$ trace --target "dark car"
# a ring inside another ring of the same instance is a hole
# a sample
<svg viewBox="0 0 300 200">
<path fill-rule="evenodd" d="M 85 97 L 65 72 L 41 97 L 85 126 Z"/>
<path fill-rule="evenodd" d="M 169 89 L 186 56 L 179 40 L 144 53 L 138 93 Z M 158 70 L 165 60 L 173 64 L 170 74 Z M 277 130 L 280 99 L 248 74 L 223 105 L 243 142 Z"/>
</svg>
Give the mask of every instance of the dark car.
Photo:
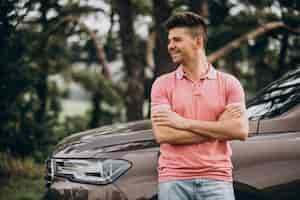
<svg viewBox="0 0 300 200">
<path fill-rule="evenodd" d="M 47 161 L 47 198 L 54 199 L 122 200 L 152 200 L 157 199 L 157 163 L 159 155 L 159 146 L 154 140 L 150 120 L 141 121 L 112 125 L 90 130 L 69 136 L 59 143 L 56 149 Z M 232 160 L 234 166 L 233 173 L 235 194 L 237 200 L 258 199 L 284 199 L 289 200 L 300 199 L 300 66 L 298 69 L 286 74 L 280 79 L 272 83 L 258 93 L 247 105 L 247 109 L 250 122 L 250 129 L 249 138 L 245 141 L 230 141 L 233 152 Z"/>
</svg>

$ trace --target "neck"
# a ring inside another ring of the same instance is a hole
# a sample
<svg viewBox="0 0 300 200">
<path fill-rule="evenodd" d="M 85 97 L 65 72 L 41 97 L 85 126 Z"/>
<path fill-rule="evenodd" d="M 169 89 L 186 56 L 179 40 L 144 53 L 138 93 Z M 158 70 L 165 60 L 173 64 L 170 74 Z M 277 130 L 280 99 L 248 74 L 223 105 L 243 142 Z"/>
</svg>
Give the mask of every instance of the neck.
<svg viewBox="0 0 300 200">
<path fill-rule="evenodd" d="M 191 80 L 195 81 L 200 79 L 203 75 L 207 73 L 208 67 L 208 62 L 205 53 L 201 51 L 201 52 L 199 51 L 197 56 L 193 59 L 188 60 L 188 62 L 182 64 L 184 70 L 187 75 Z"/>
</svg>

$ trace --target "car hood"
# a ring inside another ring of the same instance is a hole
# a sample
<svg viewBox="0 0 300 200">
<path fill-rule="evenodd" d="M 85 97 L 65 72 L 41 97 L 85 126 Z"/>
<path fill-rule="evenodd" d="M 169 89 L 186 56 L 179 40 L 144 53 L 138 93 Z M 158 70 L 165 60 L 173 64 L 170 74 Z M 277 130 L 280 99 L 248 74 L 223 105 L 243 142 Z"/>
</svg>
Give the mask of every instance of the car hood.
<svg viewBox="0 0 300 200">
<path fill-rule="evenodd" d="M 155 142 L 152 130 L 151 120 L 144 120 L 142 121 L 138 121 L 126 123 L 117 124 L 106 126 L 82 132 L 77 133 L 67 137 L 58 144 L 55 149 L 51 157 L 56 158 L 95 158 L 100 157 L 107 153 L 116 152 L 128 151 L 142 149 L 154 147 L 159 147 L 159 145 Z M 253 134 L 257 129 L 257 122 L 250 122 L 250 130 L 249 134 Z"/>
<path fill-rule="evenodd" d="M 150 120 L 145 120 L 143 121 L 138 121 L 126 123 L 116 124 L 108 126 L 104 126 L 99 128 L 77 133 L 67 137 L 57 145 L 51 157 L 58 158 L 94 158 L 104 153 L 120 151 L 125 151 L 141 149 L 158 146 L 155 142 L 152 132 L 152 128 Z"/>
</svg>

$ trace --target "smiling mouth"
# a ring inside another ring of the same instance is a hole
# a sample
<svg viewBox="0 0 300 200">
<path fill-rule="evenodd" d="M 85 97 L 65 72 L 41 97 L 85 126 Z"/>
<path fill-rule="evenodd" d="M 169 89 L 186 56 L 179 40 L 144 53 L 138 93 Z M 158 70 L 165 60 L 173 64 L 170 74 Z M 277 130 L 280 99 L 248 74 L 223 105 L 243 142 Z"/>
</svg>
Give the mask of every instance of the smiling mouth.
<svg viewBox="0 0 300 200">
<path fill-rule="evenodd" d="M 174 55 L 175 57 L 180 55 L 180 53 L 178 52 L 176 53 L 171 53 L 172 58 Z"/>
</svg>

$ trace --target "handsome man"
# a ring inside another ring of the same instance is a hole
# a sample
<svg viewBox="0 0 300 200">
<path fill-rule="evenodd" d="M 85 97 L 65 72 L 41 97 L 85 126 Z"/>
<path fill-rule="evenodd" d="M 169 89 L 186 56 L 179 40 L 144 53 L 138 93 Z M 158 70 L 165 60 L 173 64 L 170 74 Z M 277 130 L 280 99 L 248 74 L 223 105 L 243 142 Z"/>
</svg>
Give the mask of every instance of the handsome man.
<svg viewBox="0 0 300 200">
<path fill-rule="evenodd" d="M 243 88 L 237 79 L 230 75 L 216 70 L 207 60 L 205 53 L 205 44 L 207 39 L 206 26 L 202 18 L 191 12 L 176 13 L 167 20 L 166 25 L 168 32 L 168 50 L 173 61 L 178 67 L 175 71 L 161 76 L 154 82 L 151 92 L 151 117 L 156 140 L 160 145 L 161 154 L 159 160 L 159 200 L 180 200 L 197 199 L 214 200 L 218 199 L 227 200 L 234 200 L 232 181 L 232 175 L 231 150 L 227 140 L 245 140 L 248 135 L 248 121 L 246 117 Z"/>
</svg>

